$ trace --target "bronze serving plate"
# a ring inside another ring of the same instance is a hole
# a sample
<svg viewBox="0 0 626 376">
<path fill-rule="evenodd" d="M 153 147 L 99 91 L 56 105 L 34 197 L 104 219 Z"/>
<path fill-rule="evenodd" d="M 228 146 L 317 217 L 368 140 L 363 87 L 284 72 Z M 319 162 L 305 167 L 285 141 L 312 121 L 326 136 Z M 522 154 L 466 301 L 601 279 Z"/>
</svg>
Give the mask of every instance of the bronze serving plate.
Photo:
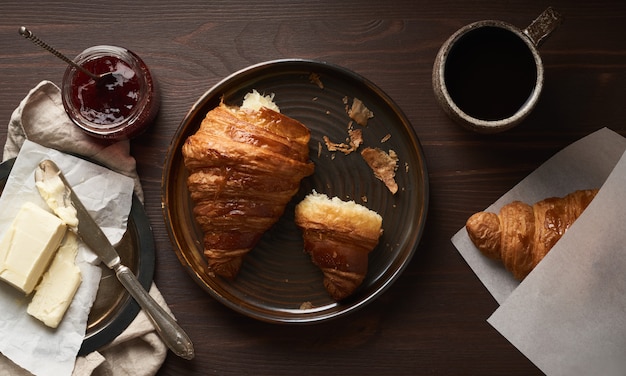
<svg viewBox="0 0 626 376">
<path fill-rule="evenodd" d="M 136 316 L 140 310 L 139 306 L 119 282 L 111 270 L 102 265 L 102 275 L 96 298 L 88 317 L 86 333 L 83 343 L 79 351 L 79 355 L 85 355 L 107 344 L 124 331 Z M 133 198 L 127 231 L 116 248 L 124 264 L 128 266 L 137 276 L 141 284 L 148 290 L 152 284 L 155 262 L 155 251 L 151 228 L 147 216 L 139 199 L 133 194 Z M 14 163 L 16 159 L 11 159 L 0 164 L 0 193 L 2 192 Z"/>
<path fill-rule="evenodd" d="M 276 323 L 314 323 L 342 316 L 363 306 L 375 299 L 398 277 L 415 252 L 425 224 L 428 202 L 428 177 L 422 148 L 410 122 L 393 101 L 370 81 L 346 69 L 326 63 L 307 60 L 292 59 L 266 62 L 249 67 L 231 75 L 206 92 L 190 109 L 173 138 L 165 163 L 162 184 L 162 201 L 166 226 L 178 258 L 192 278 L 214 298 L 236 311 L 259 320 Z M 181 148 L 187 137 L 196 131 L 205 115 L 223 99 L 226 104 L 240 105 L 244 95 L 253 89 L 266 94 L 273 93 L 281 112 L 302 122 L 311 130 L 310 157 L 316 166 L 315 173 L 302 181 L 300 191 L 287 207 L 283 216 L 263 237 L 257 246 L 246 256 L 240 273 L 234 281 L 225 280 L 209 272 L 202 248 L 202 234 L 193 218 L 192 206 L 186 184 L 187 172 L 182 159 Z M 294 206 L 313 190 L 346 200 L 353 200 L 378 212 L 383 218 L 384 232 L 376 249 L 370 253 L 368 273 L 363 283 L 351 297 L 340 302 L 333 301 L 323 287 L 321 271 L 311 263 L 310 258 L 303 250 L 301 234 L 294 223 Z M 358 152 L 345 155 L 339 152 L 329 152 L 324 145 L 323 135 L 335 142 L 345 142 L 349 120 L 344 99 L 351 103 L 356 96 L 375 114 L 363 130 L 364 146 L 395 150 L 401 160 L 395 178 L 401 190 L 394 196 L 373 174 Z"/>
</svg>

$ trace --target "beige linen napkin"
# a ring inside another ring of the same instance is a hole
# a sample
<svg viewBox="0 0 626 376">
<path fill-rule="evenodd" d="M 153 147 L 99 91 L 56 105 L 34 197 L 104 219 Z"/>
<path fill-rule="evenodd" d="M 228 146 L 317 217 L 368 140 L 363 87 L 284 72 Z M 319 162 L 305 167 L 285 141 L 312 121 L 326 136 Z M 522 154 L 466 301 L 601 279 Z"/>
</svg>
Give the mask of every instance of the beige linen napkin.
<svg viewBox="0 0 626 376">
<path fill-rule="evenodd" d="M 137 175 L 135 159 L 130 155 L 130 143 L 126 141 L 112 143 L 99 141 L 86 135 L 74 125 L 64 111 L 59 88 L 51 81 L 42 81 L 28 93 L 13 113 L 9 122 L 7 138 L 2 159 L 4 161 L 16 157 L 22 145 L 26 139 L 47 147 L 73 154 L 87 157 L 133 179 L 135 183 L 135 193 L 143 203 L 143 192 L 140 181 Z M 161 366 L 167 354 L 167 349 L 156 332 L 151 322 L 145 313 L 141 311 L 127 329 L 108 345 L 85 356 L 78 356 L 72 376 L 154 375 Z M 0 374 L 25 375 L 30 374 L 16 365 L 0 354 Z M 167 311 L 171 313 L 159 290 L 153 283 L 149 294 Z"/>
</svg>

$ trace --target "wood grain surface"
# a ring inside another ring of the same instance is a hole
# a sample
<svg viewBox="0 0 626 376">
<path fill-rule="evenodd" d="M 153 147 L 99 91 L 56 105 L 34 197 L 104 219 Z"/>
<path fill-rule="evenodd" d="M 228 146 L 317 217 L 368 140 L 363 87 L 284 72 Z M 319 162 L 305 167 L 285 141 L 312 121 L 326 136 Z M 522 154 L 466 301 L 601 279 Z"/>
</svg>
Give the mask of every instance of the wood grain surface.
<svg viewBox="0 0 626 376">
<path fill-rule="evenodd" d="M 19 101 L 42 79 L 60 84 L 65 67 L 62 61 L 17 35 L 21 24 L 70 57 L 95 44 L 123 45 L 139 54 L 150 67 L 160 86 L 163 107 L 149 132 L 131 142 L 145 194 L 145 206 L 152 225 L 157 248 L 155 280 L 170 307 L 195 344 L 196 358 L 189 362 L 169 354 L 158 375 L 540 375 L 541 371 L 485 321 L 498 306 L 449 240 L 473 212 L 484 209 L 551 156 L 570 143 L 604 126 L 626 136 L 626 2 L 619 0 L 545 2 L 536 0 L 488 1 L 433 0 L 425 1 L 246 1 L 154 0 L 92 2 L 27 0 L 4 0 L 0 5 L 0 123 L 7 124 Z M 223 78 L 252 64 L 281 58 L 309 58 L 341 65 L 373 81 L 397 103 L 411 121 L 426 153 L 430 182 L 430 204 L 425 233 L 410 264 L 396 282 L 379 299 L 348 317 L 322 324 L 306 326 L 272 325 L 241 316 L 214 300 L 191 280 L 173 252 L 161 211 L 161 175 L 167 148 L 182 118 L 200 96 Z M 563 14 L 563 24 L 540 48 L 545 66 L 545 88 L 537 108 L 523 124 L 507 133 L 485 136 L 464 130 L 449 120 L 437 105 L 431 85 L 432 63 L 441 44 L 462 25 L 482 19 L 500 19 L 524 28 L 550 4 Z M 6 139 L 6 126 L 0 126 L 0 143 Z"/>
</svg>

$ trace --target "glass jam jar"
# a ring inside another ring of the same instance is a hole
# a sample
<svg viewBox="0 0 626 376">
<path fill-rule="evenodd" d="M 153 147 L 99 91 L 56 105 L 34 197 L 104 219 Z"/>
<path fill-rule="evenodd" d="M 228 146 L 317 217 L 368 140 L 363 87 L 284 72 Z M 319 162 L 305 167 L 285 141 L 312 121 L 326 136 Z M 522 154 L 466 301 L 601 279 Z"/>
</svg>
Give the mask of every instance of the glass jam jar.
<svg viewBox="0 0 626 376">
<path fill-rule="evenodd" d="M 116 141 L 135 137 L 144 132 L 154 120 L 159 108 L 159 94 L 151 74 L 144 62 L 134 52 L 120 47 L 102 45 L 88 48 L 73 59 L 76 63 L 95 75 L 111 72 L 114 74 L 96 80 L 73 66 L 68 66 L 63 79 L 62 90 L 62 100 L 65 110 L 73 122 L 88 134 L 97 138 Z"/>
</svg>

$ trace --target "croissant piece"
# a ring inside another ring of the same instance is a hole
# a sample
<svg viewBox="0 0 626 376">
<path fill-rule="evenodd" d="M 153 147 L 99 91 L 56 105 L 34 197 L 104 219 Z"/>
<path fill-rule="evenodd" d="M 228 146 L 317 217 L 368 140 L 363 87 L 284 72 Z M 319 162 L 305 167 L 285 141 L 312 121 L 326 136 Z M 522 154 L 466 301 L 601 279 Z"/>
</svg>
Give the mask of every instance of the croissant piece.
<svg viewBox="0 0 626 376">
<path fill-rule="evenodd" d="M 470 239 L 483 254 L 491 259 L 502 260 L 505 267 L 519 280 L 524 279 L 530 272 L 543 258 L 566 231 L 582 213 L 596 195 L 597 189 L 575 191 L 564 197 L 553 197 L 542 200 L 531 206 L 519 201 L 515 201 L 503 206 L 498 214 L 487 212 L 480 212 L 473 215 L 466 221 L 466 228 Z"/>
<path fill-rule="evenodd" d="M 194 205 L 193 214 L 204 235 L 203 243 L 205 256 L 210 270 L 216 274 L 230 279 L 235 278 L 239 271 L 244 257 L 258 242 L 262 236 L 283 214 L 287 204 L 299 189 L 301 179 L 313 173 L 314 165 L 309 159 L 310 130 L 298 121 L 266 107 L 254 109 L 221 104 L 208 112 L 196 133 L 188 137 L 182 148 L 184 163 L 189 172 L 187 184 Z"/>
<path fill-rule="evenodd" d="M 336 197 L 330 199 L 326 195 L 313 192 L 297 205 L 295 211 L 295 223 L 302 230 L 305 250 L 311 257 L 312 262 L 320 268 L 324 275 L 323 284 L 330 295 L 336 300 L 341 300 L 352 294 L 363 281 L 367 273 L 368 267 L 368 255 L 376 246 L 382 233 L 382 217 L 375 212 L 353 201 L 345 202 Z"/>
</svg>

